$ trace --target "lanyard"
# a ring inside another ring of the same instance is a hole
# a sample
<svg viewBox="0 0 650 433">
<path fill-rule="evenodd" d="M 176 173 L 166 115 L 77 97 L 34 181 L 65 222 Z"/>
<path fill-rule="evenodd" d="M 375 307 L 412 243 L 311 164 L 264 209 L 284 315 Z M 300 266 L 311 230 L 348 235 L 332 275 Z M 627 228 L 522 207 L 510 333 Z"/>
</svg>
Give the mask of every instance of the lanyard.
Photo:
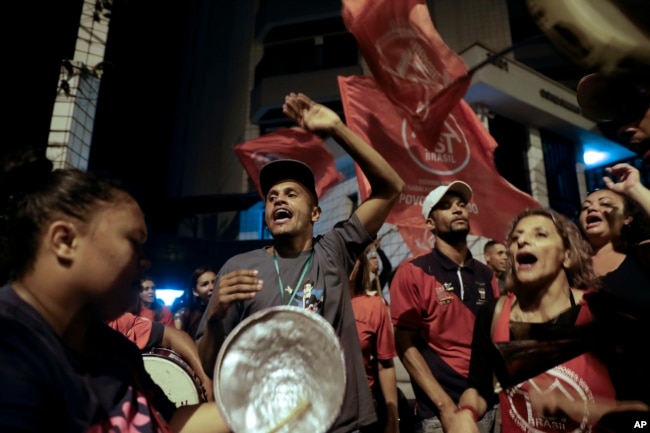
<svg viewBox="0 0 650 433">
<path fill-rule="evenodd" d="M 301 274 L 297 283 L 293 290 L 291 290 L 290 286 L 287 287 L 292 293 L 290 298 L 287 303 L 287 306 L 291 304 L 310 266 L 312 260 L 313 254 L 313 248 L 302 269 Z M 281 297 L 284 301 L 284 294 L 285 288 L 282 279 L 281 279 L 278 261 L 275 249 L 274 248 L 273 255 L 274 263 L 276 271 L 278 278 L 278 283 Z"/>
</svg>

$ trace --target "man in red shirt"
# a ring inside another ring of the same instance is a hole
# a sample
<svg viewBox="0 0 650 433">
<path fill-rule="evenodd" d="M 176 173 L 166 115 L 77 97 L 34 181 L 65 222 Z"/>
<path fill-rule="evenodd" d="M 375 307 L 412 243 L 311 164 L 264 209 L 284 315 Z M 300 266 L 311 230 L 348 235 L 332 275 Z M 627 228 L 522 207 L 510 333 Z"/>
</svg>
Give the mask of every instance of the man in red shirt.
<svg viewBox="0 0 650 433">
<path fill-rule="evenodd" d="M 395 330 L 395 337 L 398 354 L 410 376 L 416 398 L 416 409 L 419 420 L 419 431 L 441 433 L 446 422 L 457 409 L 457 401 L 467 385 L 474 322 L 477 309 L 488 300 L 499 296 L 499 288 L 495 276 L 489 267 L 473 258 L 467 244 L 467 236 L 470 230 L 469 217 L 467 206 L 472 197 L 472 191 L 469 185 L 460 181 L 454 181 L 448 185 L 435 188 L 425 199 L 422 210 L 427 226 L 433 233 L 436 239 L 433 251 L 405 261 L 398 269 L 391 284 L 391 315 Z M 488 432 L 493 425 L 494 411 L 489 411 L 478 424 Z"/>
</svg>

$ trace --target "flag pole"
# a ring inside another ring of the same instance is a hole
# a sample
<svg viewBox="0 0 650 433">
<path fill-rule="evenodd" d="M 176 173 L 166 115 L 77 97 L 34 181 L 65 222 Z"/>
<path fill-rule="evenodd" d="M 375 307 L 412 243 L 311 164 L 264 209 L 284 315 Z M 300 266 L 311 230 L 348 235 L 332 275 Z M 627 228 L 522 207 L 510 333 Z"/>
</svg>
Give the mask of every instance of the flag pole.
<svg viewBox="0 0 650 433">
<path fill-rule="evenodd" d="M 471 76 L 478 70 L 489 64 L 493 63 L 499 58 L 510 52 L 523 46 L 544 39 L 544 35 L 536 35 L 529 38 L 525 39 L 502 50 L 490 56 L 483 61 L 468 70 L 467 75 Z"/>
<path fill-rule="evenodd" d="M 430 101 L 431 106 L 434 104 L 440 99 L 454 88 L 472 77 L 475 72 L 489 64 L 494 63 L 497 59 L 510 52 L 523 46 L 540 40 L 545 37 L 542 35 L 535 35 L 510 46 L 490 56 L 470 69 L 464 74 L 458 77 L 452 82 L 450 83 L 434 96 Z"/>
</svg>

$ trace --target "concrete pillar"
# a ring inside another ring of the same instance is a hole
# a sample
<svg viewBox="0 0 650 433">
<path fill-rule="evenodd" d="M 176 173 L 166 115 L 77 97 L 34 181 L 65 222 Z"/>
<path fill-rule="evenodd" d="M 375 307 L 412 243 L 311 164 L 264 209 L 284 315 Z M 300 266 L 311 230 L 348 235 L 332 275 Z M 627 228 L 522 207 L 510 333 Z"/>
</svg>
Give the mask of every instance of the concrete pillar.
<svg viewBox="0 0 650 433">
<path fill-rule="evenodd" d="M 542 206 L 549 207 L 549 200 L 546 180 L 547 178 L 545 170 L 544 159 L 541 136 L 537 128 L 529 127 L 529 146 L 527 154 L 532 195 Z"/>
</svg>

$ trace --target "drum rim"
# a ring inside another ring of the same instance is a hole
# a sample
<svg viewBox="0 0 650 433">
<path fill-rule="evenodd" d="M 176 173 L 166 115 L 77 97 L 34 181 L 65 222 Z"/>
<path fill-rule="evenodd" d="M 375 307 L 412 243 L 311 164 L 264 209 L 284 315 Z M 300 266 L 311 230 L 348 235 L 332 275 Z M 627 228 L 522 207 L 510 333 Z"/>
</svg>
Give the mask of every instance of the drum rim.
<svg viewBox="0 0 650 433">
<path fill-rule="evenodd" d="M 154 347 L 148 352 L 143 353 L 143 356 L 155 356 L 168 359 L 171 359 L 180 364 L 188 370 L 195 376 L 196 374 L 190 365 L 183 358 L 179 353 L 171 349 L 162 347 Z"/>
<path fill-rule="evenodd" d="M 186 362 L 179 357 L 179 360 L 170 356 L 152 352 L 142 353 L 143 364 L 152 381 L 167 395 L 166 389 L 160 384 L 153 380 L 152 373 L 147 370 L 146 365 L 147 359 L 151 360 L 153 359 L 163 361 L 172 365 L 185 374 L 185 376 L 193 386 L 192 388 L 196 390 L 197 399 L 197 403 L 188 403 L 191 404 L 198 404 L 207 401 L 205 397 L 205 391 L 202 383 L 196 374 Z M 171 353 L 175 354 L 177 353 L 169 349 L 165 349 Z M 176 405 L 176 402 L 167 397 Z"/>
<path fill-rule="evenodd" d="M 251 315 L 245 319 L 231 331 L 225 339 L 220 349 L 214 366 L 213 383 L 213 392 L 215 401 L 220 412 L 227 424 L 234 432 L 232 419 L 227 412 L 219 387 L 221 366 L 229 348 L 233 342 L 241 333 L 245 331 L 254 323 L 265 317 L 270 315 L 288 312 L 298 314 L 308 318 L 318 323 L 318 328 L 329 338 L 334 342 L 339 349 L 340 359 L 343 375 L 343 387 L 345 395 L 347 380 L 347 374 L 344 354 L 339 339 L 330 323 L 319 314 L 312 312 L 300 307 L 294 306 L 273 306 L 261 310 Z M 326 420 L 328 430 L 340 413 L 340 407 L 330 418 Z M 344 396 L 340 404 L 342 405 L 344 401 Z"/>
</svg>

